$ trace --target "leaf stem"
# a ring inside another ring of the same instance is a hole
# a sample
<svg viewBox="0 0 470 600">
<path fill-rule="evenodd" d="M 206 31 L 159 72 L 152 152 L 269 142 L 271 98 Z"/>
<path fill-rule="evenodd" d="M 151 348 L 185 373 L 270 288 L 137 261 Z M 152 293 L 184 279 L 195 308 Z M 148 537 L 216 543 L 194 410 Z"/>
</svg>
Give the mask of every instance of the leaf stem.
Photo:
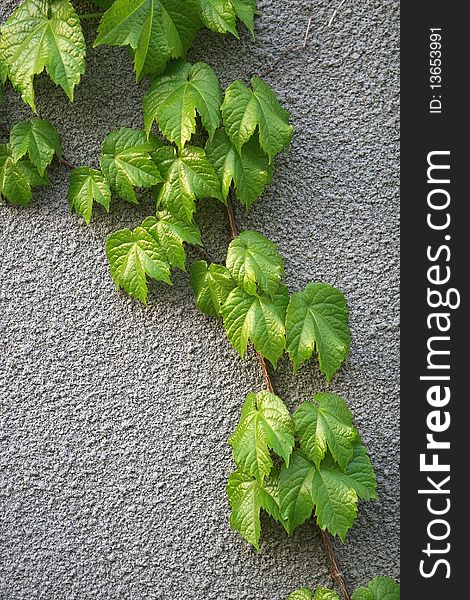
<svg viewBox="0 0 470 600">
<path fill-rule="evenodd" d="M 351 600 L 350 595 L 336 556 L 334 550 L 331 540 L 327 532 L 319 528 L 321 532 L 323 542 L 330 565 L 331 569 L 331 576 L 336 582 L 345 600 Z M 229 224 L 230 236 L 232 240 L 238 236 L 238 228 L 236 222 L 231 199 L 233 195 L 233 188 L 231 188 L 227 199 L 227 206 L 226 210 Z M 264 383 L 269 392 L 274 392 L 274 387 L 271 375 L 270 376 L 269 368 L 263 356 L 259 352 L 257 354 L 261 367 Z"/>
</svg>

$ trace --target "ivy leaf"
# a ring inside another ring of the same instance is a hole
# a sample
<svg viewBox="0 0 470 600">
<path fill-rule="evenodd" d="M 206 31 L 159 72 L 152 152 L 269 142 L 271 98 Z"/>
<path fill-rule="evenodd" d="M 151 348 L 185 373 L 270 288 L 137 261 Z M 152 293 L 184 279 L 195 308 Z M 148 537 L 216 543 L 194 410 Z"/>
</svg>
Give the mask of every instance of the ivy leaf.
<svg viewBox="0 0 470 600">
<path fill-rule="evenodd" d="M 183 61 L 179 61 L 170 65 L 164 75 L 156 78 L 144 98 L 144 118 L 145 128 L 148 135 L 155 119 L 163 135 L 182 149 L 196 131 L 196 112 L 200 116 L 202 124 L 211 139 L 220 124 L 220 106 L 222 101 L 219 80 L 210 66 L 200 62 L 193 65 Z"/>
<path fill-rule="evenodd" d="M 15 163 L 11 153 L 11 149 L 9 145 L 0 145 L 0 198 L 3 197 L 13 204 L 23 206 L 27 206 L 32 198 L 32 187 L 50 184 L 46 174 L 41 176 L 34 165 L 28 159 L 24 158 Z"/>
<path fill-rule="evenodd" d="M 260 518 L 261 501 L 260 494 L 260 485 L 257 480 L 243 473 L 238 469 L 229 476 L 226 491 L 231 507 L 230 523 L 233 530 L 237 530 L 241 535 L 259 551 L 259 540 L 261 531 Z"/>
<path fill-rule="evenodd" d="M 310 590 L 306 588 L 302 588 L 294 592 L 289 596 L 287 600 L 340 600 L 339 596 L 334 592 L 325 588 L 319 587 L 316 591 L 314 595 Z"/>
<path fill-rule="evenodd" d="M 372 579 L 367 588 L 363 587 L 357 589 L 352 596 L 352 600 L 400 600 L 400 585 L 392 579 L 388 577 L 376 577 Z"/>
<path fill-rule="evenodd" d="M 195 210 L 195 200 L 212 197 L 221 199 L 220 184 L 219 180 L 212 165 L 207 158 L 203 149 L 198 147 L 188 146 L 178 153 L 177 148 L 166 146 L 155 151 L 152 156 L 163 178 L 164 183 L 157 190 L 157 206 L 163 207 L 182 220 L 192 222 L 192 216 Z"/>
<path fill-rule="evenodd" d="M 82 216 L 87 224 L 90 222 L 93 208 L 93 200 L 105 208 L 106 212 L 109 212 L 111 193 L 110 189 L 101 171 L 82 166 L 74 169 L 71 174 L 68 195 L 69 206 Z"/>
<path fill-rule="evenodd" d="M 269 163 L 285 147 L 289 146 L 293 133 L 293 129 L 289 122 L 289 113 L 281 107 L 273 91 L 264 81 L 257 77 L 252 77 L 252 91 L 242 81 L 236 81 L 227 88 L 221 109 L 226 132 L 239 154 L 243 146 L 253 135 L 258 126 L 260 146 L 269 157 Z"/>
<path fill-rule="evenodd" d="M 167 62 L 172 58 L 184 57 L 194 37 L 200 26 L 199 11 L 199 0 L 116 0 L 103 17 L 98 28 L 99 35 L 95 41 L 94 47 L 104 44 L 115 46 L 131 46 L 134 52 L 134 64 L 137 80 L 144 74 L 158 74 L 163 71 Z"/>
<path fill-rule="evenodd" d="M 270 473 L 269 477 L 265 478 L 260 489 L 260 499 L 262 508 L 276 521 L 280 523 L 285 528 L 285 523 L 280 514 L 279 501 L 279 472 L 274 467 Z"/>
<path fill-rule="evenodd" d="M 224 34 L 228 32 L 232 33 L 237 39 L 239 36 L 236 27 L 236 14 L 232 0 L 201 0 L 201 16 L 203 24 L 209 29 L 216 32 Z"/>
<path fill-rule="evenodd" d="M 275 368 L 277 363 L 285 348 L 285 334 L 284 321 L 288 298 L 287 288 L 281 284 L 272 299 L 265 296 L 256 297 L 250 295 L 241 288 L 236 288 L 230 293 L 221 309 L 225 327 L 229 341 L 242 357 L 244 356 L 249 338 L 252 342 L 256 351 L 269 360 Z"/>
<path fill-rule="evenodd" d="M 33 119 L 18 123 L 13 127 L 10 133 L 10 144 L 12 152 L 12 158 L 16 162 L 27 153 L 31 162 L 35 165 L 40 175 L 43 176 L 46 169 L 52 160 L 55 153 L 60 158 L 62 153 L 60 139 L 56 130 L 48 121 L 39 119 Z"/>
<path fill-rule="evenodd" d="M 295 591 L 290 594 L 287 600 L 311 600 L 313 599 L 313 595 L 311 591 L 306 588 L 302 588 Z"/>
<path fill-rule="evenodd" d="M 151 154 L 159 145 L 157 140 L 153 137 L 148 141 L 144 131 L 126 128 L 122 128 L 109 134 L 105 139 L 102 146 L 102 152 L 100 160 L 101 168 L 111 189 L 115 191 L 120 197 L 128 202 L 136 204 L 138 201 L 133 187 L 149 188 L 163 181 L 158 168 L 152 159 Z"/>
<path fill-rule="evenodd" d="M 69 0 L 25 0 L 13 13 L 0 29 L 0 61 L 6 65 L 8 76 L 12 84 L 21 94 L 23 100 L 35 111 L 33 79 L 36 74 L 40 74 L 44 68 L 55 83 L 61 86 L 71 101 L 73 100 L 75 85 L 79 83 L 81 76 L 85 71 L 85 61 L 86 47 L 79 19 Z"/>
<path fill-rule="evenodd" d="M 328 448 L 334 459 L 344 471 L 353 457 L 354 445 L 358 435 L 352 423 L 353 417 L 345 402 L 339 396 L 329 393 L 319 393 L 315 395 L 316 405 L 306 401 L 298 408 L 294 415 L 294 420 L 296 431 L 300 439 L 300 444 L 306 455 L 319 468 Z"/>
<path fill-rule="evenodd" d="M 258 140 L 253 137 L 244 145 L 239 153 L 228 137 L 223 129 L 219 129 L 215 134 L 213 139 L 206 145 L 206 154 L 213 165 L 222 183 L 222 199 L 227 199 L 232 180 L 235 187 L 235 196 L 249 209 L 254 202 L 262 193 L 266 185 L 272 181 L 273 165 L 269 161 L 266 155 L 261 149 Z"/>
<path fill-rule="evenodd" d="M 208 266 L 206 261 L 194 261 L 191 266 L 191 284 L 195 293 L 197 307 L 204 313 L 214 317 L 221 317 L 221 307 L 224 303 L 228 295 L 236 286 L 236 285 L 227 269 L 223 265 L 213 264 Z"/>
<path fill-rule="evenodd" d="M 106 252 L 110 266 L 112 277 L 117 289 L 122 288 L 128 293 L 142 302 L 146 303 L 148 290 L 147 283 L 147 276 L 156 280 L 171 284 L 170 275 L 170 266 L 164 249 L 143 224 L 132 231 L 128 229 L 119 230 L 108 237 L 106 244 Z"/>
<path fill-rule="evenodd" d="M 344 474 L 331 458 L 323 461 L 319 470 L 315 470 L 312 485 L 312 497 L 316 510 L 317 521 L 320 528 L 326 529 L 333 535 L 338 535 L 344 543 L 347 531 L 352 527 L 357 514 L 357 502 L 359 497 L 368 500 L 376 497 L 376 479 L 363 444 L 357 444 L 355 449 L 354 458 L 348 466 Z"/>
<path fill-rule="evenodd" d="M 254 17 L 259 14 L 257 10 L 257 4 L 256 0 L 232 0 L 235 12 L 237 16 L 244 24 L 248 29 L 254 37 Z"/>
<path fill-rule="evenodd" d="M 292 454 L 288 468 L 284 465 L 281 469 L 279 480 L 279 500 L 281 516 L 286 520 L 286 528 L 289 534 L 311 517 L 313 508 L 313 504 L 311 491 L 315 468 L 314 464 L 307 458 L 301 450 L 296 450 Z"/>
<path fill-rule="evenodd" d="M 265 477 L 269 475 L 273 464 L 270 454 L 271 449 L 286 462 L 287 466 L 294 446 L 294 425 L 288 410 L 282 400 L 274 394 L 266 391 L 262 391 L 257 394 L 250 393 L 245 400 L 240 421 L 236 429 L 229 440 L 233 450 L 234 459 L 237 465 L 243 472 L 256 478 L 262 484 Z"/>
<path fill-rule="evenodd" d="M 329 381 L 348 355 L 350 344 L 350 335 L 348 323 L 348 308 L 347 303 L 342 293 L 332 286 L 322 283 L 311 283 L 303 291 L 292 294 L 286 317 L 287 349 L 294 364 L 294 370 L 311 357 L 315 349 L 318 353 L 320 368 Z"/>
<path fill-rule="evenodd" d="M 256 295 L 263 292 L 272 298 L 278 290 L 279 284 L 284 272 L 282 259 L 275 244 L 266 237 L 255 231 L 243 231 L 230 243 L 227 254 L 226 265 L 237 284 L 250 295 Z"/>
<path fill-rule="evenodd" d="M 185 269 L 186 254 L 183 244 L 185 242 L 192 245 L 202 246 L 202 242 L 199 229 L 195 224 L 180 220 L 176 218 L 168 212 L 165 211 L 157 213 L 157 218 L 153 217 L 148 217 L 144 222 L 152 234 L 159 242 L 165 250 L 169 264 L 184 271 Z"/>
</svg>

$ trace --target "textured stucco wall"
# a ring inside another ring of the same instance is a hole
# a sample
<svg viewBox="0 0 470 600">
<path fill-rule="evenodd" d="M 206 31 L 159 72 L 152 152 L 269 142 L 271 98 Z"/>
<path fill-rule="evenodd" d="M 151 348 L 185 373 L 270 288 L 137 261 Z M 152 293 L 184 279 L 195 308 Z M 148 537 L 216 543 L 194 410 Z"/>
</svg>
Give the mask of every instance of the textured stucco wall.
<svg viewBox="0 0 470 600">
<path fill-rule="evenodd" d="M 196 311 L 187 274 L 175 273 L 173 288 L 153 284 L 148 309 L 114 292 L 104 252 L 105 235 L 119 227 L 136 224 L 153 208 L 148 195 L 137 210 L 116 202 L 109 217 L 98 210 L 90 228 L 67 210 L 68 171 L 54 165 L 51 188 L 38 190 L 29 210 L 0 206 L 1 259 L 0 264 L 0 388 L 0 599 L 106 599 L 281 600 L 296 586 L 328 584 L 328 566 L 315 525 L 305 525 L 289 539 L 278 526 L 266 521 L 260 555 L 229 530 L 229 509 L 223 486 L 233 465 L 227 439 L 237 421 L 245 394 L 263 385 L 259 368 L 252 352 L 243 363 L 226 340 L 220 325 Z M 310 14 L 312 21 L 308 46 L 303 52 L 289 54 L 267 78 L 291 113 L 296 133 L 290 154 L 279 156 L 273 184 L 249 214 L 235 207 L 240 228 L 256 228 L 276 241 L 285 260 L 287 284 L 293 291 L 318 278 L 342 288 L 351 305 L 352 346 L 349 361 L 329 387 L 344 396 L 353 410 L 377 471 L 380 501 L 360 505 L 359 517 L 344 546 L 334 544 L 351 588 L 376 574 L 398 576 L 399 493 L 398 398 L 399 307 L 398 300 L 398 0 L 347 0 L 329 29 L 326 24 L 339 1 L 261 0 L 256 42 L 245 32 L 240 40 L 201 33 L 190 57 L 210 62 L 224 83 L 264 71 L 288 46 L 301 42 Z M 105 47 L 93 50 L 94 25 L 87 22 L 88 66 L 73 105 L 44 77 L 36 84 L 39 111 L 61 131 L 65 155 L 76 164 L 95 163 L 103 136 L 119 126 L 142 126 L 141 100 L 147 84 L 136 86 L 127 50 Z M 292 408 L 326 385 L 313 362 L 292 375 L 286 358 L 275 375 L 276 390 Z M 212 201 L 202 204 L 197 215 L 210 253 L 222 260 L 229 237 L 223 207 Z M 0 117 L 9 126 L 29 113 L 10 89 Z M 0 21 L 8 15 L 17 1 L 1 0 Z"/>
</svg>

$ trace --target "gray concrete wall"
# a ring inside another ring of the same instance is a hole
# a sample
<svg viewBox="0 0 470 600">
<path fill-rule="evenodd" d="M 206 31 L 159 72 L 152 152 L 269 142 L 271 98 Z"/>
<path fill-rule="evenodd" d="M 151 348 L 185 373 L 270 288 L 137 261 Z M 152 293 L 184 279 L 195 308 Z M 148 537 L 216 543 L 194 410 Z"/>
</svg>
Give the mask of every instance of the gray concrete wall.
<svg viewBox="0 0 470 600">
<path fill-rule="evenodd" d="M 109 217 L 98 210 L 89 228 L 67 208 L 68 170 L 55 164 L 51 173 L 52 187 L 37 191 L 30 209 L 0 206 L 1 398 L 1 481 L 0 598 L 11 600 L 107 599 L 282 600 L 293 588 L 329 583 L 329 567 L 314 523 L 302 527 L 291 537 L 266 520 L 260 555 L 229 529 L 229 507 L 223 487 L 233 466 L 227 440 L 236 425 L 245 394 L 262 386 L 261 372 L 252 352 L 242 362 L 227 341 L 221 326 L 195 309 L 187 274 L 175 273 L 173 288 L 152 284 L 148 309 L 115 292 L 108 270 L 103 241 L 116 228 L 136 225 L 153 207 L 148 195 L 137 210 L 116 201 Z M 256 228 L 276 241 L 285 260 L 287 284 L 293 291 L 318 278 L 336 285 L 347 295 L 351 310 L 352 344 L 350 359 L 329 387 L 347 398 L 377 470 L 380 501 L 360 505 L 359 517 L 345 544 L 334 544 L 351 588 L 375 575 L 398 576 L 399 495 L 398 396 L 399 309 L 398 298 L 398 0 L 347 0 L 330 28 L 326 24 L 339 1 L 261 0 L 256 42 L 244 33 L 240 41 L 202 32 L 191 53 L 191 58 L 210 62 L 224 83 L 264 71 L 287 47 L 302 41 L 310 13 L 313 17 L 307 49 L 287 55 L 267 79 L 291 113 L 296 132 L 290 154 L 279 157 L 274 182 L 250 213 L 235 207 L 240 228 Z M 95 164 L 103 137 L 117 126 L 142 126 L 141 100 L 147 84 L 136 85 L 126 49 L 92 47 L 94 24 L 87 23 L 87 71 L 72 103 L 44 76 L 36 84 L 39 112 L 54 123 L 62 135 L 65 156 L 76 164 Z M 275 387 L 291 408 L 326 385 L 313 361 L 293 376 L 286 358 L 275 373 Z M 203 203 L 197 215 L 210 253 L 223 260 L 229 236 L 223 207 L 212 201 Z M 30 114 L 10 89 L 0 118 L 9 126 Z M 11 12 L 16 0 L 1 1 L 0 20 Z"/>
</svg>

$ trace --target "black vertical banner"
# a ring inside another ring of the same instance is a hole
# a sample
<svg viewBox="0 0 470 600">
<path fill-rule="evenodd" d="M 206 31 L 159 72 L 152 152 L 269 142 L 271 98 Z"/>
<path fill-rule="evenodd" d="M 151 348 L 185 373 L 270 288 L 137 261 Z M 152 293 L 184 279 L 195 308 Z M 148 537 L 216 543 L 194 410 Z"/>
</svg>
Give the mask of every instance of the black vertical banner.
<svg viewBox="0 0 470 600">
<path fill-rule="evenodd" d="M 464 14 L 466 3 L 432 2 L 402 2 L 401 79 L 402 83 L 401 134 L 401 304 L 402 322 L 401 345 L 401 424 L 402 486 L 401 490 L 402 574 L 401 592 L 404 599 L 427 600 L 468 597 L 466 582 L 470 571 L 467 561 L 466 543 L 470 533 L 467 498 L 469 477 L 470 435 L 467 418 L 470 399 L 467 380 L 470 376 L 470 332 L 468 306 L 470 270 L 470 196 L 465 181 L 470 171 L 470 150 L 463 145 L 469 136 L 468 63 L 468 20 Z"/>
</svg>

